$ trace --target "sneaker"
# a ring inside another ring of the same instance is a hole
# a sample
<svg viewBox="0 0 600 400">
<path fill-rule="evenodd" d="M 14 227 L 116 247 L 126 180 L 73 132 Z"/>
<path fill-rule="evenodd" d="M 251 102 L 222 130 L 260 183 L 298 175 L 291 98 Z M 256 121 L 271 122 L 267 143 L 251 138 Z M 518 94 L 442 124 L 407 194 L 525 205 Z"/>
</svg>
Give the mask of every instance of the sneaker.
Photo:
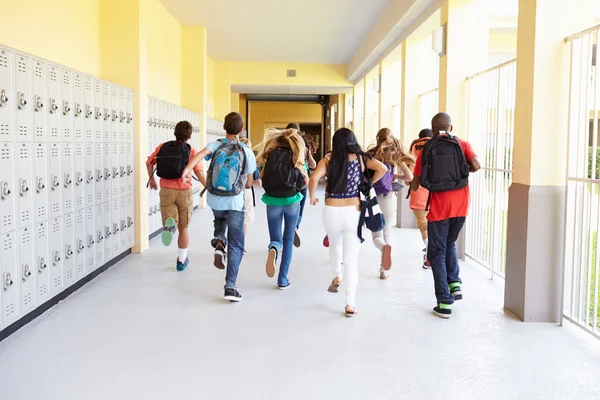
<svg viewBox="0 0 600 400">
<path fill-rule="evenodd" d="M 189 263 L 189 258 L 186 258 L 185 262 L 183 264 L 177 257 L 177 262 L 176 269 L 181 272 L 185 270 L 188 267 Z"/>
<path fill-rule="evenodd" d="M 266 265 L 266 273 L 269 278 L 270 278 L 274 277 L 276 268 L 277 256 L 277 249 L 273 247 L 272 246 L 269 250 Z"/>
<path fill-rule="evenodd" d="M 450 304 L 439 303 L 433 310 L 434 314 L 441 318 L 445 319 L 449 319 L 451 317 L 452 311 L 452 305 Z"/>
<path fill-rule="evenodd" d="M 247 254 L 247 250 L 245 249 L 244 248 L 243 255 L 246 255 Z"/>
<path fill-rule="evenodd" d="M 301 240 L 298 233 L 298 229 L 296 229 L 295 232 L 294 237 L 294 241 L 293 243 L 295 247 L 299 248 L 301 245 Z"/>
<path fill-rule="evenodd" d="M 226 288 L 224 292 L 224 299 L 233 302 L 238 302 L 242 301 L 242 297 L 238 290 L 236 289 L 230 288 Z"/>
<path fill-rule="evenodd" d="M 226 263 L 226 256 L 225 249 L 222 245 L 218 245 L 215 249 L 214 256 L 214 266 L 217 268 L 222 270 L 226 268 L 225 261 Z"/>
<path fill-rule="evenodd" d="M 423 261 L 422 268 L 425 269 L 430 269 L 431 267 L 431 265 L 427 257 L 427 249 L 423 249 Z"/>
<path fill-rule="evenodd" d="M 328 236 L 324 236 L 326 237 L 323 240 L 323 246 L 327 248 L 328 248 L 330 244 L 329 245 L 329 241 Z"/>
<path fill-rule="evenodd" d="M 292 285 L 289 282 L 285 285 L 278 285 L 278 289 L 281 290 L 286 290 Z"/>
<path fill-rule="evenodd" d="M 386 245 L 383 247 L 382 254 L 381 265 L 383 270 L 387 271 L 391 269 L 392 263 L 391 257 L 392 249 L 390 245 Z"/>
<path fill-rule="evenodd" d="M 450 294 L 451 293 L 455 300 L 462 300 L 463 296 L 461 288 L 461 284 L 460 282 L 456 282 L 449 285 Z"/>
<path fill-rule="evenodd" d="M 381 268 L 380 271 L 380 279 L 383 280 L 387 280 L 389 277 L 389 272 Z"/>
<path fill-rule="evenodd" d="M 174 236 L 176 223 L 174 219 L 170 217 L 165 221 L 164 229 L 161 235 L 161 237 L 162 241 L 165 246 L 170 246 L 172 242 Z"/>
</svg>

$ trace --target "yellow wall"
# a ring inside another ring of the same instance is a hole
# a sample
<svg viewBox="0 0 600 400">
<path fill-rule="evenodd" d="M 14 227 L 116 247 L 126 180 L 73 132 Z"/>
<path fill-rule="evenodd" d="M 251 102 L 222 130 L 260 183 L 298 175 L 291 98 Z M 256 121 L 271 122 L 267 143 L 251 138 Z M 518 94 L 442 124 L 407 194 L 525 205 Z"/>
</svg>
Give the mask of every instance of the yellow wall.
<svg viewBox="0 0 600 400">
<path fill-rule="evenodd" d="M 234 85 L 285 85 L 342 86 L 351 87 L 352 85 L 346 78 L 346 66 L 342 65 L 283 63 L 249 62 L 231 62 L 231 83 Z M 287 78 L 287 69 L 297 69 L 297 78 Z"/>
<path fill-rule="evenodd" d="M 257 143 L 261 141 L 265 130 L 270 127 L 283 128 L 289 123 L 293 122 L 300 123 L 322 123 L 322 109 L 321 105 L 313 103 L 270 102 L 250 102 L 250 135 L 252 143 Z"/>
<path fill-rule="evenodd" d="M 209 55 L 207 63 L 207 95 L 206 102 L 211 106 L 207 111 L 207 117 L 213 118 L 214 114 L 215 100 L 215 91 L 216 69 L 216 63 Z"/>
<path fill-rule="evenodd" d="M 181 105 L 182 67 L 182 26 L 164 7 L 158 0 L 146 0 L 147 13 L 149 17 L 148 48 L 148 63 L 149 91 L 150 95 L 173 104 Z"/>
<path fill-rule="evenodd" d="M 501 34 L 497 33 L 493 33 L 489 35 L 489 50 L 488 50 L 490 54 L 516 54 L 517 46 L 517 34 L 503 33 Z"/>
<path fill-rule="evenodd" d="M 0 0 L 0 44 L 5 45 L 95 76 L 100 76 L 101 70 L 101 29 L 100 8 L 101 0 L 28 0 L 24 1 Z"/>
<path fill-rule="evenodd" d="M 226 62 L 216 62 L 215 65 L 214 99 L 214 118 L 218 120 L 223 120 L 226 115 L 232 110 L 231 105 L 231 82 L 230 63 Z"/>
</svg>

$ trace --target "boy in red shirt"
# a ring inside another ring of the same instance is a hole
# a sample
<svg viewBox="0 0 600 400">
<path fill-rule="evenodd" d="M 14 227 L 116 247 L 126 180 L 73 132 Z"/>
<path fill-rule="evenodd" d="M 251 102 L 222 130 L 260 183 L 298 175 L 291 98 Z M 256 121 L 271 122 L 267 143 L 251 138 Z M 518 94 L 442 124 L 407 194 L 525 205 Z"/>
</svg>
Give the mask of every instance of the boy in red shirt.
<svg viewBox="0 0 600 400">
<path fill-rule="evenodd" d="M 428 247 L 427 254 L 433 272 L 437 305 L 434 309 L 434 313 L 442 318 L 450 318 L 453 301 L 462 299 L 461 282 L 459 275 L 459 266 L 455 243 L 467 217 L 470 200 L 470 191 L 468 185 L 461 189 L 444 192 L 430 193 L 428 221 Z M 434 137 L 441 134 L 448 135 L 453 129 L 450 116 L 445 113 L 439 113 L 432 120 L 432 129 Z M 479 170 L 480 166 L 477 156 L 469 143 L 457 138 L 471 173 Z M 421 152 L 417 159 L 414 172 L 415 178 L 411 185 L 413 191 L 417 191 L 420 186 L 420 180 L 422 165 L 423 152 Z"/>
</svg>

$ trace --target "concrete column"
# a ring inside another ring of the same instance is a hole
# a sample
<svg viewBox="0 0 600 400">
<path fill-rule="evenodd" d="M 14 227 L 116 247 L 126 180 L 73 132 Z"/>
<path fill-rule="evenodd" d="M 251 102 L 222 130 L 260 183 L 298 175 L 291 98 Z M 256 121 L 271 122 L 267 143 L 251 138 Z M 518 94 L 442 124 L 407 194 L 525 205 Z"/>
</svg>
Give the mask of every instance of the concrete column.
<svg viewBox="0 0 600 400">
<path fill-rule="evenodd" d="M 554 2 L 535 0 L 520 0 L 517 54 L 517 68 L 513 181 L 509 193 L 506 284 L 505 289 L 505 308 L 524 322 L 559 322 L 561 313 L 561 308 L 564 242 L 563 238 L 565 203 L 566 157 L 569 93 L 569 48 L 564 39 L 568 35 L 592 26 L 592 2 L 588 0 L 572 0 L 567 7 L 557 7 Z"/>
</svg>

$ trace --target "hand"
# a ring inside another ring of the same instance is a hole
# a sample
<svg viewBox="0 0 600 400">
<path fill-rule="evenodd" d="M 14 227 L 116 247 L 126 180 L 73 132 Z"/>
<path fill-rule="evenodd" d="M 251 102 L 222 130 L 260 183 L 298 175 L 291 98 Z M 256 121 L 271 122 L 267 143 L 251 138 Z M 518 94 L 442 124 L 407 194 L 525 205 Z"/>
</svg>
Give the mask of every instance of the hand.
<svg viewBox="0 0 600 400">
<path fill-rule="evenodd" d="M 192 182 L 192 172 L 190 169 L 186 168 L 185 168 L 182 174 L 182 180 L 184 184 L 191 184 Z"/>
<path fill-rule="evenodd" d="M 311 196 L 310 200 L 310 204 L 313 206 L 315 206 L 319 203 L 319 199 L 315 196 Z"/>
<path fill-rule="evenodd" d="M 158 188 L 156 181 L 154 178 L 155 177 L 152 177 L 149 183 L 150 189 L 153 190 L 157 190 Z"/>
</svg>

